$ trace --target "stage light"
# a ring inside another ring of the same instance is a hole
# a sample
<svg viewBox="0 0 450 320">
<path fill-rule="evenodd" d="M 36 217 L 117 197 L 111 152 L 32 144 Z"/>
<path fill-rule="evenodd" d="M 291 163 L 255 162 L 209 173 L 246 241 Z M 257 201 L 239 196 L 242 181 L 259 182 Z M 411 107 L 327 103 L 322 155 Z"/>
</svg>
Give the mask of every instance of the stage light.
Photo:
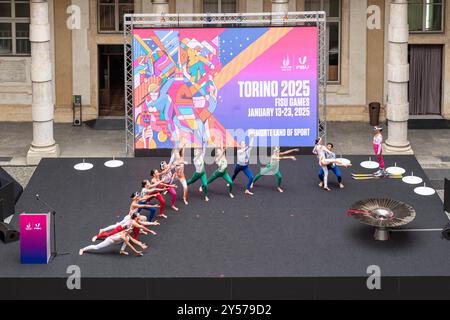
<svg viewBox="0 0 450 320">
<path fill-rule="evenodd" d="M 422 183 L 423 181 L 423 179 L 419 177 L 415 176 L 414 175 L 413 171 L 410 176 L 407 176 L 402 179 L 403 182 L 407 184 L 413 185 L 417 185 Z"/>
<path fill-rule="evenodd" d="M 387 173 L 391 175 L 402 175 L 406 173 L 406 170 L 400 167 L 397 167 L 397 163 L 395 163 L 394 167 L 390 167 L 386 169 Z"/>
<path fill-rule="evenodd" d="M 423 196 L 431 196 L 435 194 L 436 192 L 433 188 L 427 187 L 425 183 L 424 182 L 424 186 L 415 188 L 414 191 L 417 194 Z"/>
<path fill-rule="evenodd" d="M 108 161 L 104 163 L 105 166 L 109 168 L 118 168 L 123 166 L 124 164 L 124 162 L 119 160 L 116 160 L 114 156 L 113 159 Z"/>
<path fill-rule="evenodd" d="M 379 163 L 372 161 L 372 157 L 371 159 L 370 157 L 368 161 L 365 161 L 360 164 L 361 166 L 362 167 L 366 169 L 378 169 L 380 165 L 379 164 Z"/>
<path fill-rule="evenodd" d="M 93 164 L 89 163 L 86 162 L 84 158 L 82 163 L 79 163 L 74 166 L 74 168 L 75 170 L 80 171 L 86 171 L 91 170 L 94 166 Z"/>
</svg>

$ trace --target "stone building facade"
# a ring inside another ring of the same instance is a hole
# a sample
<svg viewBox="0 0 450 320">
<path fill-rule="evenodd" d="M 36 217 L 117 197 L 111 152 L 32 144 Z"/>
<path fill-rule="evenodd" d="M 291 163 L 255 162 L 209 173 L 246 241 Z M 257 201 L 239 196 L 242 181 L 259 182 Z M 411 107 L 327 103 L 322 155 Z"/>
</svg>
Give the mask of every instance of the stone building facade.
<svg viewBox="0 0 450 320">
<path fill-rule="evenodd" d="M 70 123 L 72 119 L 72 100 L 74 95 L 82 95 L 84 121 L 101 117 L 123 117 L 123 13 L 165 13 L 252 12 L 324 10 L 328 13 L 330 59 L 328 94 L 328 119 L 334 121 L 369 121 L 368 103 L 375 101 L 381 102 L 384 107 L 382 117 L 388 117 L 392 124 L 393 135 L 397 137 L 388 139 L 400 150 L 408 150 L 405 123 L 409 116 L 408 93 L 417 89 L 409 84 L 409 63 L 415 47 L 437 49 L 441 62 L 440 98 L 435 100 L 431 115 L 450 119 L 450 23 L 450 9 L 444 0 L 294 0 L 47 0 L 6 0 L 0 2 L 0 121 L 34 121 L 35 135 L 40 136 L 34 143 L 39 148 L 53 141 L 52 134 L 38 134 L 40 126 L 46 133 L 53 121 Z M 34 62 L 32 67 L 32 48 Z"/>
</svg>

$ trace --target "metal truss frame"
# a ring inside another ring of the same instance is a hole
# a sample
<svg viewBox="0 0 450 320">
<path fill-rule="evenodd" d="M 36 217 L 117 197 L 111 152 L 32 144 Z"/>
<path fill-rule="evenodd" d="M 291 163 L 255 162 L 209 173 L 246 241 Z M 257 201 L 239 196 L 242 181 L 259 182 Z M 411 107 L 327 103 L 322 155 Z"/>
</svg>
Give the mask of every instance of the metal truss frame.
<svg viewBox="0 0 450 320">
<path fill-rule="evenodd" d="M 211 14 L 126 14 L 124 18 L 125 92 L 125 129 L 126 153 L 130 156 L 134 156 L 135 136 L 134 91 L 133 52 L 133 29 L 138 28 L 177 28 L 200 27 L 242 27 L 295 26 L 317 26 L 319 34 L 318 41 L 318 102 L 319 106 L 318 115 L 318 128 L 319 136 L 326 140 L 327 136 L 327 99 L 328 49 L 326 13 L 322 11 L 313 11 L 309 12 L 292 12 L 282 13 L 278 12 L 262 13 Z"/>
</svg>

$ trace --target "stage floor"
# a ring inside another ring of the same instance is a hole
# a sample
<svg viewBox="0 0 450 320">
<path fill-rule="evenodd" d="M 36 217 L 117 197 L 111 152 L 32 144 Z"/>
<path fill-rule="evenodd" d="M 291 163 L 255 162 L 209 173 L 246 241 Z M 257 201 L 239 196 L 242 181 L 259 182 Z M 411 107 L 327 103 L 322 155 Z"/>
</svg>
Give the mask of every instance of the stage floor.
<svg viewBox="0 0 450 320">
<path fill-rule="evenodd" d="M 375 197 L 387 197 L 410 203 L 417 211 L 417 218 L 408 228 L 442 228 L 448 221 L 438 196 L 421 197 L 412 193 L 414 188 L 394 179 L 363 181 L 353 181 L 350 172 L 365 172 L 358 164 L 368 156 L 349 156 L 355 166 L 351 169 L 343 169 L 345 189 L 338 189 L 333 175 L 330 179 L 333 192 L 319 190 L 317 178 L 317 159 L 313 156 L 299 156 L 297 162 L 287 161 L 280 164 L 284 178 L 285 194 L 276 193 L 276 177 L 262 177 L 252 198 L 244 195 L 245 175 L 238 177 L 234 191 L 235 199 L 228 198 L 224 180 L 217 180 L 210 188 L 210 203 L 205 203 L 198 191 L 198 184 L 190 189 L 190 205 L 186 207 L 179 199 L 180 214 L 168 209 L 169 218 L 155 229 L 159 235 L 141 238 L 150 246 L 144 257 L 122 257 L 117 254 L 117 247 L 109 249 L 103 254 L 88 254 L 78 257 L 78 250 L 88 244 L 99 228 L 115 223 L 119 215 L 127 212 L 131 193 L 138 190 L 142 179 L 147 177 L 151 169 L 157 167 L 162 159 L 139 158 L 126 160 L 122 168 L 110 169 L 103 166 L 104 159 L 93 159 L 94 170 L 79 173 L 72 168 L 78 159 L 43 160 L 38 167 L 16 209 L 20 212 L 43 212 L 47 211 L 35 199 L 36 192 L 57 210 L 59 249 L 72 254 L 56 259 L 52 264 L 43 266 L 24 266 L 19 263 L 19 244 L 0 245 L 0 278 L 65 278 L 68 265 L 76 265 L 81 268 L 83 277 L 100 278 L 278 278 L 367 277 L 367 266 L 378 265 L 384 277 L 449 277 L 450 242 L 441 240 L 439 232 L 393 233 L 391 241 L 382 243 L 373 240 L 373 228 L 362 225 L 345 215 L 347 210 L 355 201 Z M 387 166 L 396 163 L 428 181 L 414 156 L 386 156 Z M 187 176 L 193 172 L 192 166 L 186 166 Z M 215 167 L 210 165 L 207 172 L 211 174 Z M 12 223 L 17 225 L 18 220 L 16 216 Z M 260 167 L 252 166 L 255 173 Z"/>
</svg>

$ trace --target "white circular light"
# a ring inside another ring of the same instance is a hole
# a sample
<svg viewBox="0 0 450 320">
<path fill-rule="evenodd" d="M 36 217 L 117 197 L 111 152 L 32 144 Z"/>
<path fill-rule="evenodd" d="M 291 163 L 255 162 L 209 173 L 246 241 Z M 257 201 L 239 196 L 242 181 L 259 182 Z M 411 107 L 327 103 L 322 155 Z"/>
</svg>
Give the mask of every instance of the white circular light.
<svg viewBox="0 0 450 320">
<path fill-rule="evenodd" d="M 74 167 L 75 170 L 82 171 L 86 171 L 91 170 L 94 166 L 93 164 L 84 162 L 82 163 L 76 164 Z"/>
<path fill-rule="evenodd" d="M 415 176 L 407 176 L 408 177 L 404 177 L 402 180 L 404 183 L 412 185 L 417 185 L 422 183 L 423 181 L 423 179 L 419 177 Z"/>
<path fill-rule="evenodd" d="M 109 168 L 118 168 L 124 165 L 124 162 L 119 160 L 112 160 L 105 162 L 105 164 L 104 165 Z"/>
<path fill-rule="evenodd" d="M 435 194 L 436 192 L 435 190 L 429 187 L 423 186 L 422 187 L 418 187 L 414 189 L 414 192 L 419 195 L 424 196 L 431 196 Z"/>
<path fill-rule="evenodd" d="M 400 167 L 390 167 L 386 169 L 387 172 L 392 175 L 402 175 L 406 173 L 406 170 Z"/>
<path fill-rule="evenodd" d="M 365 161 L 360 164 L 361 166 L 362 167 L 366 169 L 376 169 L 380 167 L 379 163 L 372 161 Z"/>
</svg>

